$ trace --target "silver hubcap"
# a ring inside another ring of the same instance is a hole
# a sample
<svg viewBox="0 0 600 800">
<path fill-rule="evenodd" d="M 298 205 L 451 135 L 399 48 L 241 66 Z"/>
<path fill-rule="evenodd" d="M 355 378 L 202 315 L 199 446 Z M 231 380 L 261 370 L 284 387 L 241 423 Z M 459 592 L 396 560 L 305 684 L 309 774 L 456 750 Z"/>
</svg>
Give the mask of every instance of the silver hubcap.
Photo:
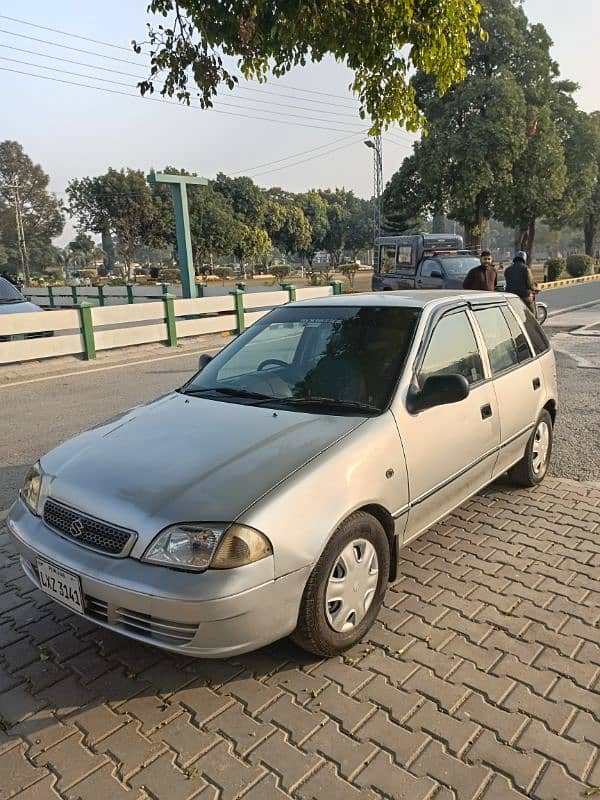
<svg viewBox="0 0 600 800">
<path fill-rule="evenodd" d="M 363 539 L 358 539 L 349 543 L 339 555 L 330 573 L 325 594 L 325 611 L 328 622 L 335 631 L 346 632 L 355 628 L 365 616 L 373 600 L 377 586 L 379 569 L 376 551 L 371 543 Z"/>
<path fill-rule="evenodd" d="M 547 463 L 550 441 L 550 432 L 546 421 L 541 421 L 537 427 L 534 436 L 532 452 L 532 464 L 535 474 L 538 475 L 545 470 Z"/>
</svg>

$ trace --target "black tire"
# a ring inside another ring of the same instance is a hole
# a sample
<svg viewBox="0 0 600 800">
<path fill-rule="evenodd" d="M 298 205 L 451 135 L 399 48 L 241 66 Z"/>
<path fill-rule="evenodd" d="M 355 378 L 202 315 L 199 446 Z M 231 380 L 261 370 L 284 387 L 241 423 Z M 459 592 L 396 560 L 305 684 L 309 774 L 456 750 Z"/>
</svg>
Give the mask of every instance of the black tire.
<svg viewBox="0 0 600 800">
<path fill-rule="evenodd" d="M 536 303 L 536 318 L 539 324 L 542 325 L 546 322 L 548 311 L 547 307 L 545 305 L 541 305 Z"/>
<path fill-rule="evenodd" d="M 509 479 L 514 483 L 521 486 L 532 487 L 538 485 L 545 477 L 552 453 L 553 431 L 552 419 L 548 411 L 544 409 L 539 416 L 534 429 L 527 444 L 523 458 L 513 467 L 508 471 Z M 540 431 L 545 424 L 548 434 L 548 443 L 546 455 L 543 463 L 540 468 L 535 468 L 536 448 L 540 440 Z"/>
<path fill-rule="evenodd" d="M 307 581 L 300 606 L 297 627 L 291 637 L 296 644 L 314 654 L 327 657 L 336 655 L 343 652 L 351 647 L 362 638 L 372 625 L 381 607 L 386 590 L 390 572 L 390 548 L 388 539 L 381 523 L 366 512 L 357 511 L 345 520 L 330 539 Z M 343 632 L 336 631 L 327 620 L 325 596 L 328 583 L 335 565 L 344 548 L 354 540 L 365 540 L 372 545 L 377 556 L 378 566 L 378 575 L 376 588 L 370 605 L 365 615 L 350 631 Z"/>
</svg>

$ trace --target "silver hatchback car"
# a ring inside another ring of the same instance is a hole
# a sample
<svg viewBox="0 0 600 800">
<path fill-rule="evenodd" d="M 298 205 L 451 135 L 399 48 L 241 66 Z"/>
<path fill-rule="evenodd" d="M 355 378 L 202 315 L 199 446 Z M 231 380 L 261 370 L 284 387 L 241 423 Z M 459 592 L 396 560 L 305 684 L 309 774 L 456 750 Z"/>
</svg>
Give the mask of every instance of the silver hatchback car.
<svg viewBox="0 0 600 800">
<path fill-rule="evenodd" d="M 127 636 L 183 654 L 218 658 L 254 649 L 290 634 L 305 649 L 324 656 L 342 652 L 363 637 L 377 616 L 389 581 L 395 579 L 401 547 L 507 470 L 517 483 L 533 486 L 544 478 L 550 458 L 557 399 L 555 360 L 544 333 L 517 297 L 473 292 L 427 291 L 416 293 L 371 293 L 293 303 L 268 313 L 211 360 L 182 388 L 72 439 L 42 457 L 32 469 L 7 521 L 26 574 L 37 587 L 76 613 Z"/>
</svg>

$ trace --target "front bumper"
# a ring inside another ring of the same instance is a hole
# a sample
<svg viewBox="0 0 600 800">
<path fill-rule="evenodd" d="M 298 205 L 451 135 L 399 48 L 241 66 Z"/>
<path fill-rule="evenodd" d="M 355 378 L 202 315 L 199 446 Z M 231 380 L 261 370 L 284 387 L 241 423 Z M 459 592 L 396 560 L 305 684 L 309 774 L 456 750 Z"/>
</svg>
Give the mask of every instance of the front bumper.
<svg viewBox="0 0 600 800">
<path fill-rule="evenodd" d="M 272 557 L 238 569 L 190 573 L 144 563 L 131 558 L 115 559 L 84 548 L 58 535 L 28 510 L 20 499 L 11 508 L 7 522 L 9 533 L 21 560 L 22 568 L 30 580 L 41 590 L 37 574 L 36 559 L 40 557 L 80 576 L 84 598 L 85 618 L 131 638 L 185 655 L 210 658 L 225 657 L 254 650 L 289 634 L 295 629 L 302 594 L 310 571 L 310 566 L 275 579 Z"/>
</svg>

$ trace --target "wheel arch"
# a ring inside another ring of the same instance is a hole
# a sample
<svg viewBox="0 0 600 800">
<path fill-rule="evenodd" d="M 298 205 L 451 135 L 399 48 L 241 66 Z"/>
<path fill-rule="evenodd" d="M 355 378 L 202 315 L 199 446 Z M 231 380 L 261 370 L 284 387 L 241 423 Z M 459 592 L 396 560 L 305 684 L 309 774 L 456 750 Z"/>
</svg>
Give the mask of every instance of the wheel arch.
<svg viewBox="0 0 600 800">
<path fill-rule="evenodd" d="M 547 401 L 543 409 L 549 412 L 552 422 L 553 427 L 555 424 L 557 412 L 557 404 L 555 400 L 552 399 Z"/>
<path fill-rule="evenodd" d="M 376 504 L 369 504 L 354 510 L 357 511 L 362 511 L 374 517 L 383 527 L 387 537 L 390 550 L 390 567 L 389 582 L 395 581 L 397 576 L 398 546 L 397 536 L 395 534 L 395 527 L 394 520 L 390 512 L 383 506 Z"/>
</svg>

